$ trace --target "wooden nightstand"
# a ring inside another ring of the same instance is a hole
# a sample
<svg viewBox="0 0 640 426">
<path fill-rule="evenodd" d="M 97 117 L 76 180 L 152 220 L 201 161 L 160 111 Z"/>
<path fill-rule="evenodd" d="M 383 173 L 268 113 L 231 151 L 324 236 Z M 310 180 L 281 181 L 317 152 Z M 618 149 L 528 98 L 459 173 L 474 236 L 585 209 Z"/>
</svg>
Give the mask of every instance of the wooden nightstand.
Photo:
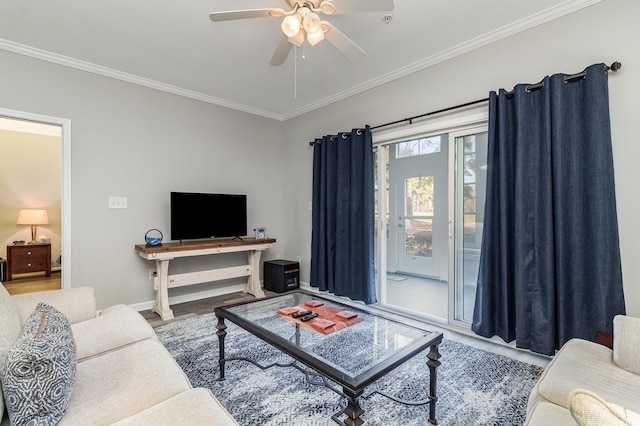
<svg viewBox="0 0 640 426">
<path fill-rule="evenodd" d="M 17 274 L 37 272 L 45 272 L 46 276 L 51 277 L 51 244 L 27 244 L 23 245 L 7 245 L 7 281 L 11 280 L 13 274 Z"/>
</svg>

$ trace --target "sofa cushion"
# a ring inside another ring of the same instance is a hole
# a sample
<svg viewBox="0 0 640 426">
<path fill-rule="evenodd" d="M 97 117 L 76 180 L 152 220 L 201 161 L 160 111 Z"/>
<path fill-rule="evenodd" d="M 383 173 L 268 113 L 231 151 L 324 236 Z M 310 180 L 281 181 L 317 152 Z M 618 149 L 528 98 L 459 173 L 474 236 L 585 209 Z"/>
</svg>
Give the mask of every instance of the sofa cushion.
<svg viewBox="0 0 640 426">
<path fill-rule="evenodd" d="M 152 327 L 137 311 L 126 305 L 116 305 L 103 310 L 99 317 L 72 324 L 73 333 L 76 340 L 79 361 L 117 349 L 144 339 L 157 339 Z"/>
<path fill-rule="evenodd" d="M 12 296 L 11 298 L 23 322 L 27 319 L 34 310 L 38 304 L 42 302 L 54 307 L 65 315 L 71 324 L 96 317 L 96 311 L 95 292 L 93 288 L 89 287 L 75 287 L 66 289 L 22 294 Z"/>
<path fill-rule="evenodd" d="M 114 424 L 114 426 L 135 426 L 140 425 L 169 426 L 179 425 L 184 426 L 237 426 L 238 424 L 228 412 L 212 394 L 209 390 L 202 388 L 197 388 L 177 395 L 163 402 Z"/>
<path fill-rule="evenodd" d="M 571 392 L 569 399 L 569 408 L 572 416 L 580 426 L 597 426 L 636 425 L 640 424 L 640 416 L 632 411 L 615 404 L 608 403 L 597 395 L 595 393 L 581 389 L 578 389 Z"/>
<path fill-rule="evenodd" d="M 11 347 L 15 342 L 20 334 L 22 328 L 19 315 L 17 310 L 11 299 L 11 297 L 3 285 L 0 284 L 0 366 L 4 358 L 4 357 Z M 0 421 L 4 412 L 4 400 L 1 388 L 0 386 Z"/>
<path fill-rule="evenodd" d="M 12 425 L 41 424 L 55 424 L 63 415 L 68 405 L 74 384 L 76 369 L 76 348 L 69 322 L 64 315 L 51 306 L 41 303 L 27 320 L 24 329 L 10 350 L 6 355 L 0 368 L 0 379 L 3 388 L 8 414 Z"/>
<path fill-rule="evenodd" d="M 573 418 L 568 410 L 555 404 L 547 402 L 537 402 L 527 413 L 527 418 L 525 422 L 525 426 L 552 426 L 576 426 L 576 422 Z"/>
<path fill-rule="evenodd" d="M 640 375 L 640 355 L 638 351 L 640 347 L 640 318 L 635 318 L 622 315 L 617 315 L 613 321 L 614 331 L 613 360 L 618 367 L 635 374 Z"/>
<path fill-rule="evenodd" d="M 192 388 L 189 380 L 164 346 L 152 339 L 146 339 L 110 352 L 78 362 L 75 387 L 67 411 L 58 425 L 101 425 L 110 424 L 135 414 Z"/>
</svg>

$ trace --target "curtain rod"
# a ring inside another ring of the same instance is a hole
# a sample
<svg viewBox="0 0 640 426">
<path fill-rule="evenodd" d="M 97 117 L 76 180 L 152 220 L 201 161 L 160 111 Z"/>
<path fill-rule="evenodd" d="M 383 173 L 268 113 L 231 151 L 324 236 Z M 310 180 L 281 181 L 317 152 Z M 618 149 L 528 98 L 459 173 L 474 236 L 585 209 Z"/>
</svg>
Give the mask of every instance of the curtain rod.
<svg viewBox="0 0 640 426">
<path fill-rule="evenodd" d="M 401 123 L 407 122 L 411 125 L 414 120 L 441 113 L 469 106 L 488 101 L 490 98 L 484 98 L 442 109 L 418 115 L 371 127 L 370 129 L 373 130 Z M 619 61 L 615 61 L 609 66 L 605 66 L 605 72 L 612 71 L 617 71 L 623 66 Z M 584 70 L 583 72 L 565 77 L 568 81 L 576 78 L 585 76 Z M 315 142 L 311 141 L 308 145 L 313 146 Z"/>
</svg>

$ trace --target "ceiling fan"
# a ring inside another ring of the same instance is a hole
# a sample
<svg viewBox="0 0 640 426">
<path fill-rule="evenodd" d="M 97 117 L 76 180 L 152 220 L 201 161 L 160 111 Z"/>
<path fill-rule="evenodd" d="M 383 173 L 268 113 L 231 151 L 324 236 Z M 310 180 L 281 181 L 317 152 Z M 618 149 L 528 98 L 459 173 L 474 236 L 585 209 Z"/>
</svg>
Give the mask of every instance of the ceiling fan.
<svg viewBox="0 0 640 426">
<path fill-rule="evenodd" d="M 209 16 L 213 22 L 264 17 L 284 17 L 281 27 L 284 34 L 270 61 L 271 66 L 282 65 L 293 46 L 300 46 L 304 43 L 305 37 L 312 46 L 325 39 L 351 60 L 356 60 L 364 56 L 365 52 L 344 34 L 330 23 L 320 19 L 320 15 L 332 15 L 362 12 L 389 11 L 394 10 L 394 0 L 285 0 L 290 9 L 286 10 L 278 8 L 251 9 L 232 11 L 212 12 Z"/>
</svg>

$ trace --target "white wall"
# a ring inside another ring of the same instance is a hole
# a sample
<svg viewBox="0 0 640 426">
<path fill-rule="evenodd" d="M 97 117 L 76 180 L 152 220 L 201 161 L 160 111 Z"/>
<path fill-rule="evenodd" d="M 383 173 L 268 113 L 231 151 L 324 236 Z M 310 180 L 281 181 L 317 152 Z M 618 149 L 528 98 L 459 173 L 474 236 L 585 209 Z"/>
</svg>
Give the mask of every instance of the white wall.
<svg viewBox="0 0 640 426">
<path fill-rule="evenodd" d="M 133 304 L 154 300 L 152 282 L 148 278 L 148 268 L 155 266 L 136 255 L 133 245 L 142 243 L 145 232 L 151 228 L 160 228 L 169 240 L 169 194 L 171 190 L 214 192 L 247 193 L 249 233 L 257 224 L 266 226 L 270 235 L 278 239 L 276 246 L 264 254 L 263 259 L 275 258 L 284 243 L 281 177 L 282 163 L 282 123 L 14 54 L 0 51 L 3 77 L 0 81 L 0 107 L 71 120 L 72 166 L 71 178 L 72 198 L 72 286 L 90 285 L 96 289 L 99 309 L 115 303 Z M 128 209 L 107 209 L 108 196 L 127 196 Z M 177 289 L 171 295 L 214 289 L 218 283 Z M 176 262 L 176 270 L 200 266 L 204 260 Z M 221 259 L 226 263 L 246 262 L 246 256 L 239 254 Z"/>
<path fill-rule="evenodd" d="M 637 171 L 640 160 L 640 145 L 637 141 L 637 125 L 640 108 L 640 56 L 638 49 L 640 30 L 636 21 L 640 13 L 640 2 L 629 0 L 606 0 L 590 7 L 521 33 L 385 85 L 286 122 L 285 133 L 288 166 L 285 170 L 285 220 L 288 238 L 284 257 L 302 256 L 302 281 L 309 281 L 311 213 L 306 205 L 311 198 L 311 172 L 312 152 L 307 143 L 316 137 L 369 124 L 373 126 L 486 97 L 490 91 L 502 88 L 510 89 L 517 83 L 536 83 L 549 74 L 579 72 L 592 63 L 620 61 L 624 67 L 617 73 L 609 73 L 611 118 L 624 284 L 628 314 L 640 316 L 640 263 L 637 258 L 640 253 L 640 202 Z"/>
</svg>

